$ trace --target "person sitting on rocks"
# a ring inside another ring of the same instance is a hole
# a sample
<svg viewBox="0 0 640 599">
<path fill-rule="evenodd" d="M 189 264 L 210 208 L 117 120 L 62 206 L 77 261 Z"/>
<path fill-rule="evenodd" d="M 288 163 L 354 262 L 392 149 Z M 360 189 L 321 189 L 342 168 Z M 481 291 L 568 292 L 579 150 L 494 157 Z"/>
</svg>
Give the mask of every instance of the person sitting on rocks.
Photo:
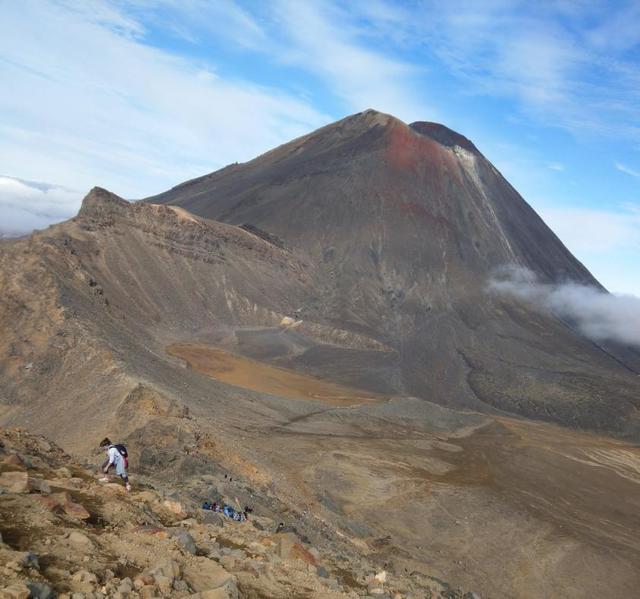
<svg viewBox="0 0 640 599">
<path fill-rule="evenodd" d="M 243 511 L 239 511 L 228 505 L 224 505 L 223 510 L 224 515 L 231 519 L 235 521 L 244 521 L 248 519 L 248 515 L 252 510 L 246 505 Z"/>
<path fill-rule="evenodd" d="M 203 509 L 213 511 L 218 513 L 223 511 L 221 506 L 220 506 L 214 501 L 213 503 L 206 501 L 208 502 L 203 503 L 202 508 Z"/>
<path fill-rule="evenodd" d="M 121 444 L 112 444 L 108 437 L 101 441 L 100 446 L 107 452 L 107 458 L 101 467 L 105 477 L 98 479 L 102 482 L 109 482 L 109 469 L 113 466 L 115 466 L 117 476 L 121 477 L 124 481 L 126 490 L 130 492 L 131 488 L 127 471 L 128 463 L 128 454 L 125 446 Z"/>
</svg>

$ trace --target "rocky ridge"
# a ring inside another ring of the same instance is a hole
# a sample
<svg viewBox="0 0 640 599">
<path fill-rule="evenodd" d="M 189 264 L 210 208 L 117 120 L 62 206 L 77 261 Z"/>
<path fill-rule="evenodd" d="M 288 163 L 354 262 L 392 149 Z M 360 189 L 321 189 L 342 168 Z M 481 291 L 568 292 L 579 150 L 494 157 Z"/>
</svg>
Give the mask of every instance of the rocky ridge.
<svg viewBox="0 0 640 599">
<path fill-rule="evenodd" d="M 197 599 L 280 598 L 301 597 L 331 599 L 365 597 L 394 598 L 470 598 L 476 595 L 453 590 L 446 584 L 418 573 L 391 573 L 355 553 L 319 551 L 289 527 L 255 511 L 246 522 L 235 522 L 220 514 L 200 509 L 197 501 L 165 485 L 155 485 L 148 477 L 128 495 L 119 483 L 99 483 L 95 472 L 70 458 L 54 443 L 20 429 L 1 429 L 0 434 L 0 595 L 4 599 L 50 598 L 71 599 L 186 597 Z"/>
</svg>

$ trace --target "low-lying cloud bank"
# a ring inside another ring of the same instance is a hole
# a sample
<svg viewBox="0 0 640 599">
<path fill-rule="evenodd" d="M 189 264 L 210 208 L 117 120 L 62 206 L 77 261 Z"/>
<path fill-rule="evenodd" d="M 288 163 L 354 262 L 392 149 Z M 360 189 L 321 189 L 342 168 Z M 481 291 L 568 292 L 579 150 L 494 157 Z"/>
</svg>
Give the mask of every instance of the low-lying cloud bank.
<svg viewBox="0 0 640 599">
<path fill-rule="evenodd" d="M 532 270 L 516 266 L 508 266 L 499 270 L 489 283 L 490 291 L 532 303 L 541 309 L 572 322 L 586 337 L 598 341 L 609 340 L 640 347 L 640 298 L 629 295 L 613 295 L 593 287 L 570 282 L 559 284 L 542 283 Z"/>
<path fill-rule="evenodd" d="M 11 237 L 29 233 L 36 229 L 42 229 L 54 223 L 65 220 L 76 214 L 80 206 L 84 194 L 64 187 L 44 183 L 32 182 L 6 176 L 0 176 L 0 237 Z"/>
</svg>

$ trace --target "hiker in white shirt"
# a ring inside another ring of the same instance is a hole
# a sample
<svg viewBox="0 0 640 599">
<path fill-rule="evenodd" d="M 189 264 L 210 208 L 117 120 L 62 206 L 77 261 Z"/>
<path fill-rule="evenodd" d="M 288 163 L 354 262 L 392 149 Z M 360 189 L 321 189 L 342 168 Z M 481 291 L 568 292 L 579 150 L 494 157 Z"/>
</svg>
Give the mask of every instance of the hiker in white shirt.
<svg viewBox="0 0 640 599">
<path fill-rule="evenodd" d="M 99 480 L 102 482 L 109 482 L 109 470 L 113 465 L 116 470 L 116 475 L 122 478 L 125 483 L 125 487 L 128 492 L 132 489 L 129 483 L 129 479 L 127 471 L 128 465 L 128 454 L 125 446 L 121 444 L 112 444 L 109 438 L 105 438 L 100 442 L 100 447 L 106 451 L 108 457 L 101 467 L 105 476 Z"/>
</svg>

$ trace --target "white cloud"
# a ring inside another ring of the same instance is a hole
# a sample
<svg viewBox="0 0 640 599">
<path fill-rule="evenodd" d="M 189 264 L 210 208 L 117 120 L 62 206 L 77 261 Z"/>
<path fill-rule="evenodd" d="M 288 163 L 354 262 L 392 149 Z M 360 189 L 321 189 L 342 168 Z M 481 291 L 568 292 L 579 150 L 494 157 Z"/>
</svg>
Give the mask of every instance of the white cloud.
<svg viewBox="0 0 640 599">
<path fill-rule="evenodd" d="M 479 3 L 465 7 L 459 2 L 449 2 L 446 6 L 429 3 L 429 9 L 414 19 L 415 26 L 426 33 L 432 42 L 431 50 L 461 77 L 473 85 L 467 88 L 468 93 L 487 93 L 513 96 L 530 109 L 540 111 L 552 105 L 563 104 L 567 101 L 574 70 L 582 57 L 571 38 L 543 19 L 537 19 L 521 13 L 513 4 L 499 2 Z"/>
<path fill-rule="evenodd" d="M 393 4 L 377 0 L 389 9 L 377 8 L 377 27 L 391 39 L 401 39 L 414 48 L 431 54 L 445 64 L 462 82 L 461 93 L 486 94 L 515 99 L 522 112 L 539 121 L 569 130 L 578 135 L 589 133 L 613 135 L 627 139 L 640 139 L 640 130 L 636 124 L 640 119 L 640 76 L 632 50 L 640 43 L 640 10 L 637 3 L 621 3 L 613 7 L 606 3 L 531 3 L 496 0 L 472 3 L 456 0 L 444 3 L 433 0 L 413 4 L 410 11 L 393 11 Z"/>
<path fill-rule="evenodd" d="M 313 107 L 319 103 L 310 90 L 292 83 L 285 86 L 302 92 L 288 92 L 221 75 L 215 60 L 216 50 L 210 39 L 226 39 L 235 48 L 258 52 L 283 68 L 311 74 L 323 82 L 324 93 L 340 99 L 348 113 L 372 107 L 412 120 L 435 114 L 412 91 L 411 78 L 417 72 L 405 61 L 395 60 L 368 47 L 351 15 L 335 4 L 280 2 L 247 10 L 230 0 L 212 3 L 202 1 L 151 0 L 110 3 L 99 0 L 28 0 L 3 5 L 0 23 L 0 86 L 11 93 L 0 94 L 0 162 L 5 173 L 25 179 L 47 180 L 80 190 L 99 184 L 129 198 L 146 196 L 234 161 L 243 161 L 335 119 Z M 153 27 L 199 48 L 191 58 L 152 46 L 148 38 Z"/>
<path fill-rule="evenodd" d="M 0 237 L 21 235 L 45 227 L 53 222 L 62 221 L 74 215 L 79 209 L 83 193 L 63 187 L 42 183 L 26 181 L 0 175 Z"/>
<path fill-rule="evenodd" d="M 408 11 L 386 5 L 383 1 L 351 4 L 328 1 L 320 3 L 283 0 L 251 5 L 251 11 L 231 0 L 223 0 L 214 3 L 198 0 L 183 2 L 176 0 L 156 0 L 145 4 L 145 19 L 161 19 L 162 25 L 204 49 L 208 49 L 210 36 L 227 40 L 235 50 L 242 49 L 258 52 L 278 66 L 289 70 L 295 80 L 302 74 L 313 78 L 306 91 L 312 95 L 320 81 L 322 93 L 344 105 L 344 111 L 355 112 L 371 107 L 389 112 L 406 120 L 411 120 L 433 116 L 434 112 L 417 92 L 413 81 L 422 68 L 409 60 L 393 59 L 390 45 L 380 50 L 375 30 L 377 21 L 382 18 L 387 22 L 406 18 Z M 131 11 L 137 5 L 125 4 Z M 365 26 L 362 19 L 368 19 Z"/>
<path fill-rule="evenodd" d="M 204 65 L 143 44 L 144 28 L 131 16 L 103 2 L 66 3 L 35 1 L 3 4 L 0 26 L 0 87 L 11 92 L 0 94 L 0 162 L 5 173 L 28 179 L 55 181 L 68 187 L 88 189 L 97 183 L 127 197 L 142 197 L 236 160 L 244 160 L 332 120 L 296 96 L 242 81 L 225 79 Z"/>
<path fill-rule="evenodd" d="M 206 45 L 212 35 L 223 39 L 235 47 L 263 51 L 271 42 L 264 29 L 252 13 L 244 9 L 232 0 L 217 0 L 213 2 L 206 0 L 146 0 L 142 2 L 135 0 L 121 0 L 120 5 L 122 10 L 160 27 L 175 37 L 196 45 Z"/>
<path fill-rule="evenodd" d="M 353 112 L 372 108 L 393 114 L 407 121 L 432 118 L 435 112 L 424 100 L 419 99 L 411 83 L 420 70 L 409 62 L 394 59 L 384 53 L 373 50 L 365 42 L 358 39 L 358 26 L 350 21 L 350 14 L 335 4 L 327 3 L 299 2 L 295 0 L 280 0 L 277 4 L 277 19 L 282 24 L 288 42 L 286 55 L 278 55 L 279 59 L 309 71 L 322 78 L 334 94 L 343 99 Z M 394 13 L 379 3 L 371 9 L 385 10 L 388 18 Z"/>
<path fill-rule="evenodd" d="M 231 0 L 211 3 L 200 0 L 136 0 L 111 3 L 100 0 L 30 0 L 2 5 L 0 24 L 0 87 L 11 92 L 0 94 L 0 163 L 5 174 L 25 180 L 53 181 L 58 185 L 45 192 L 7 176 L 3 181 L 1 213 L 4 231 L 27 231 L 73 215 L 79 198 L 96 184 L 129 198 L 145 197 L 234 161 L 244 161 L 334 119 L 314 108 L 318 99 L 225 76 L 217 68 L 211 37 L 229 40 L 235 50 L 258 51 L 285 69 L 304 71 L 323 81 L 327 92 L 340 99 L 350 112 L 371 106 L 409 119 L 426 117 L 428 111 L 410 90 L 410 78 L 415 72 L 407 65 L 368 48 L 349 14 L 337 5 L 284 2 L 248 11 Z M 198 49 L 191 58 L 151 45 L 149 38 L 155 28 Z M 338 27 L 334 18 L 338 13 L 352 24 Z"/>
<path fill-rule="evenodd" d="M 560 172 L 562 172 L 566 170 L 566 168 L 564 164 L 559 162 L 553 161 L 547 163 L 547 167 L 552 170 Z"/>
<path fill-rule="evenodd" d="M 504 268 L 490 283 L 490 291 L 529 302 L 559 317 L 572 321 L 585 336 L 595 340 L 611 340 L 640 347 L 640 297 L 628 295 L 612 295 L 595 288 L 570 282 L 559 284 L 542 283 L 532 271 L 516 266 Z"/>
<path fill-rule="evenodd" d="M 640 178 L 640 171 L 631 168 L 621 163 L 617 162 L 615 164 L 615 168 L 620 171 L 631 176 L 638 178 Z"/>
</svg>

